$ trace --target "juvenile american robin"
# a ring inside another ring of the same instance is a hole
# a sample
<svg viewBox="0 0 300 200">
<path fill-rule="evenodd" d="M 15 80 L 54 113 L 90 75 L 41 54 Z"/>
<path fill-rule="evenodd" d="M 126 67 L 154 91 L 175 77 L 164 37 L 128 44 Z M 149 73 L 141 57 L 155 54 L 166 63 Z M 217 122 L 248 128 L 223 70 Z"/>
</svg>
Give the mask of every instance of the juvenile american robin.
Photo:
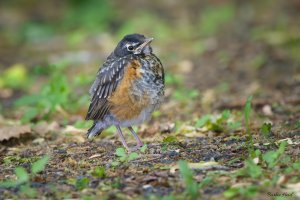
<svg viewBox="0 0 300 200">
<path fill-rule="evenodd" d="M 164 94 L 164 69 L 160 61 L 152 51 L 150 44 L 154 38 L 147 38 L 143 35 L 139 34 L 131 34 L 125 36 L 118 44 L 112 53 L 108 57 L 98 72 L 95 80 L 89 91 L 91 98 L 91 102 L 87 113 L 86 120 L 94 120 L 93 126 L 88 130 L 87 135 L 89 139 L 97 135 L 101 134 L 102 131 L 110 126 L 116 126 L 119 136 L 124 147 L 129 151 L 135 150 L 144 145 L 131 126 L 138 125 L 150 118 L 152 112 L 162 103 Z M 137 142 L 137 146 L 132 148 L 128 147 L 121 129 L 121 127 L 127 127 L 134 137 Z"/>
</svg>

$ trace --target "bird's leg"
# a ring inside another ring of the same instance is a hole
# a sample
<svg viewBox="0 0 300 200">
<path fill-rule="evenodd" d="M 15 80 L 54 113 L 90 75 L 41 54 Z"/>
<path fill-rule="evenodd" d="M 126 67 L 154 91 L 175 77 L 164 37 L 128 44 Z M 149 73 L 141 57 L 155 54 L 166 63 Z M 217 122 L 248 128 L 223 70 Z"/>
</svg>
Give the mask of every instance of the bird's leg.
<svg viewBox="0 0 300 200">
<path fill-rule="evenodd" d="M 143 143 L 138 136 L 131 126 L 128 127 L 128 128 L 134 137 L 137 142 L 137 147 L 142 147 L 144 144 Z"/>
<path fill-rule="evenodd" d="M 121 126 L 116 126 L 116 127 L 118 131 L 119 136 L 124 147 L 129 151 L 131 151 L 127 144 L 124 136 L 120 127 Z"/>
</svg>

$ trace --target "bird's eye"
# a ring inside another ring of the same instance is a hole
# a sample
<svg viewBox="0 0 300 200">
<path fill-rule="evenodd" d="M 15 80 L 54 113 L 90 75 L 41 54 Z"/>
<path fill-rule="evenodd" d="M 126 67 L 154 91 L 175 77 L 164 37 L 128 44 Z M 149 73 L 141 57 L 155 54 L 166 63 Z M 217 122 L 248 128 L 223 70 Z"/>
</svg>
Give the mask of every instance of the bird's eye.
<svg viewBox="0 0 300 200">
<path fill-rule="evenodd" d="M 127 49 L 130 51 L 131 51 L 135 48 L 134 47 L 130 45 L 126 47 L 128 48 Z"/>
</svg>

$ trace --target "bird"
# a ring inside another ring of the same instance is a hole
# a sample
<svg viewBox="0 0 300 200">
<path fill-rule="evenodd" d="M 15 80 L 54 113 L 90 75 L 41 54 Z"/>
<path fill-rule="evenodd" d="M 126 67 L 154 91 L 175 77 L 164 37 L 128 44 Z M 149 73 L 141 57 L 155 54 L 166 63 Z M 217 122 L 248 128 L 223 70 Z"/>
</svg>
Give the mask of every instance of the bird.
<svg viewBox="0 0 300 200">
<path fill-rule="evenodd" d="M 154 110 L 158 109 L 162 103 L 164 98 L 165 80 L 164 68 L 160 60 L 153 52 L 151 45 L 153 38 L 147 38 L 141 34 L 134 33 L 126 35 L 117 45 L 97 72 L 96 78 L 89 91 L 90 97 L 90 103 L 85 120 L 93 120 L 93 124 L 87 132 L 87 138 L 90 139 L 101 134 L 102 131 L 111 126 L 115 126 L 122 144 L 129 152 L 137 150 L 144 145 L 132 126 L 141 124 L 149 119 Z M 136 147 L 129 147 L 122 132 L 122 128 L 128 128 L 134 137 L 137 143 Z"/>
</svg>

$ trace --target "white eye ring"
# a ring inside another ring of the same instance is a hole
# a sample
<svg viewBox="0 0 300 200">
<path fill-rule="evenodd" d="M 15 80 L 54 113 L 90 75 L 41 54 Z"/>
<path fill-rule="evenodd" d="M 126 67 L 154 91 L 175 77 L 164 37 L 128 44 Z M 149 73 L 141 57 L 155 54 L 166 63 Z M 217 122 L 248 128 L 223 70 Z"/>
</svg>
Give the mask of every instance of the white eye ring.
<svg viewBox="0 0 300 200">
<path fill-rule="evenodd" d="M 127 48 L 128 51 L 133 51 L 134 49 L 135 48 L 131 45 L 128 45 Z"/>
</svg>

